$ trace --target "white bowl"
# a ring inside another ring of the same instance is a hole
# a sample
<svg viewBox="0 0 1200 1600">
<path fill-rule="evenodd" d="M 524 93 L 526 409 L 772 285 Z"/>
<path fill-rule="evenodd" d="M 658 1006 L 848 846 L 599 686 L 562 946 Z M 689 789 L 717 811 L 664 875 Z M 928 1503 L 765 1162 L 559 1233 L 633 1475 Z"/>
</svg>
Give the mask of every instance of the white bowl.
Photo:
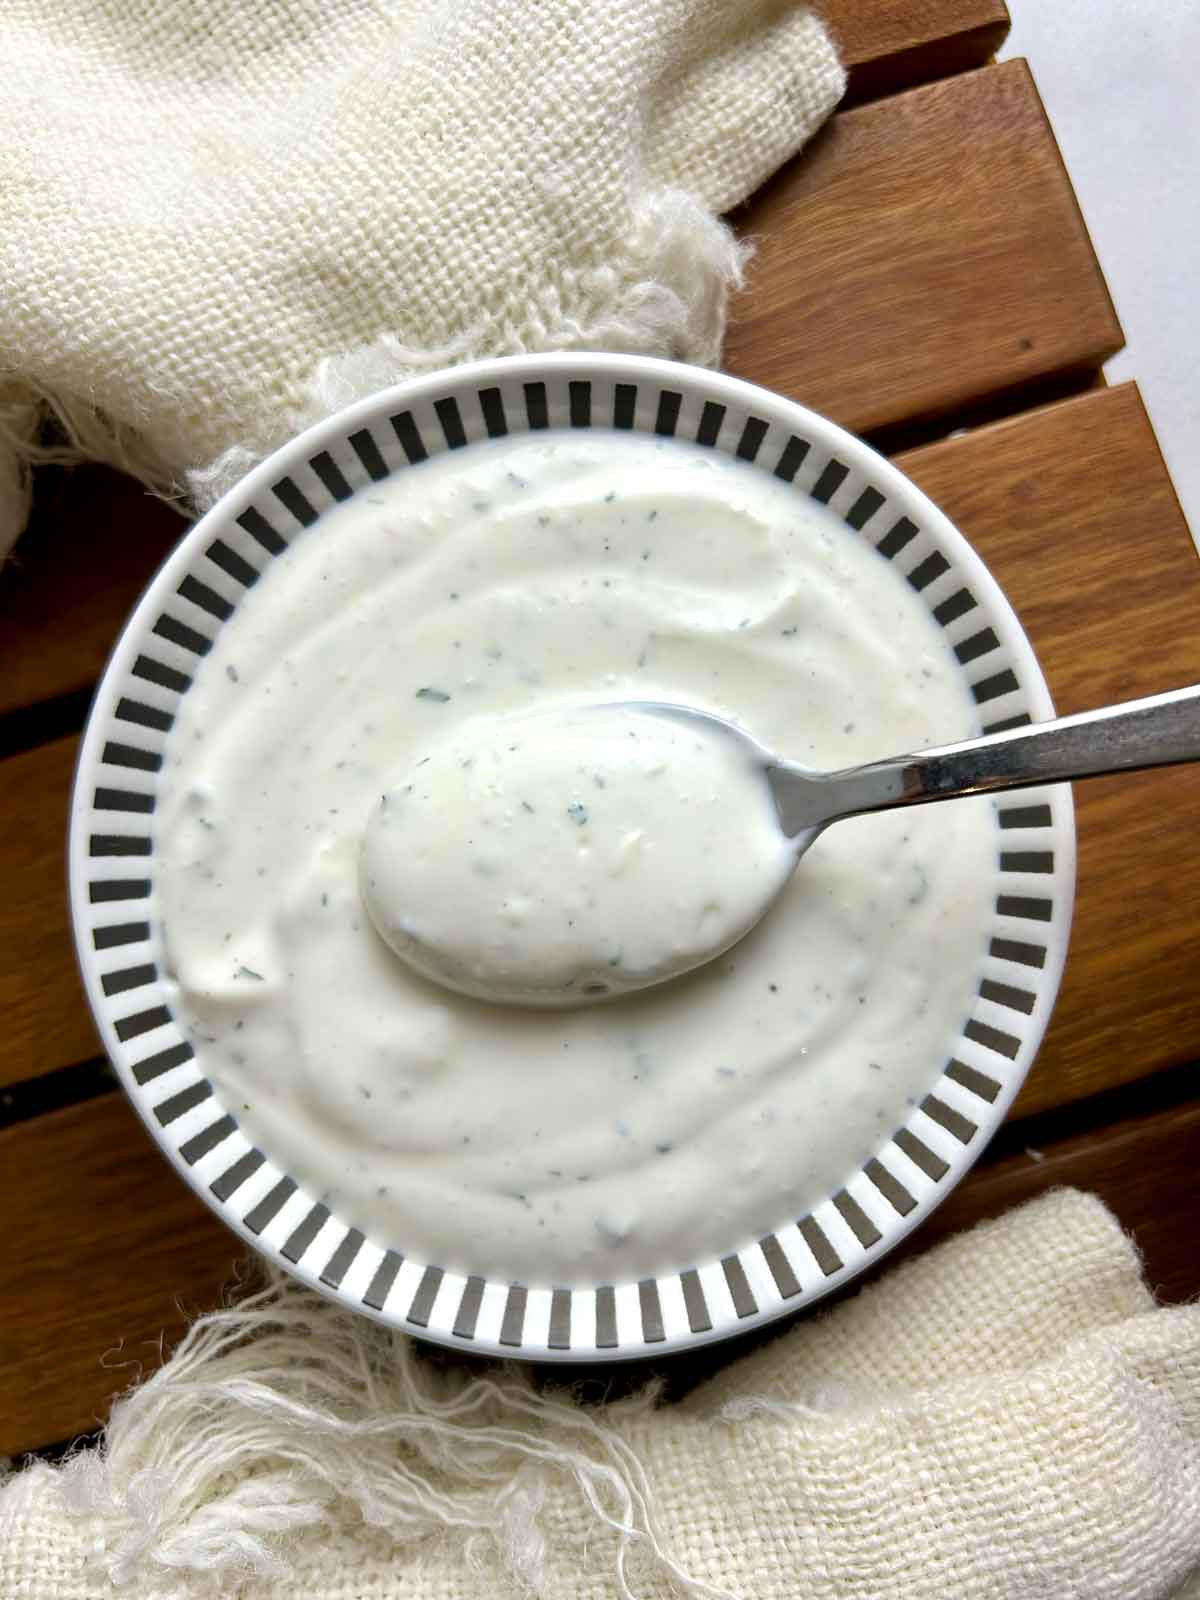
<svg viewBox="0 0 1200 1600">
<path fill-rule="evenodd" d="M 899 470 L 840 427 L 779 396 L 720 374 L 651 359 L 588 354 L 513 358 L 470 365 L 418 379 L 361 402 L 304 433 L 254 470 L 186 534 L 150 585 L 116 645 L 94 703 L 79 762 L 70 823 L 70 886 L 75 937 L 87 992 L 102 1038 L 128 1095 L 171 1162 L 220 1217 L 266 1257 L 352 1308 L 429 1339 L 485 1353 L 570 1362 L 637 1357 L 687 1348 L 768 1322 L 826 1295 L 877 1261 L 926 1217 L 976 1159 L 1025 1078 L 1050 1016 L 1067 948 L 1074 885 L 1074 815 L 1066 786 L 1001 799 L 995 910 L 979 992 L 963 999 L 970 1016 L 948 1059 L 929 1062 L 928 1094 L 871 1158 L 817 1205 L 732 1254 L 642 1282 L 565 1286 L 470 1277 L 407 1256 L 404 1238 L 372 1237 L 330 1212 L 248 1139 L 205 1075 L 203 1050 L 189 1043 L 167 1000 L 156 916 L 154 814 L 158 770 L 175 711 L 219 628 L 237 626 L 237 598 L 283 548 L 330 506 L 411 463 L 501 433 L 569 425 L 670 433 L 747 460 L 828 506 L 899 566 L 945 632 L 989 728 L 1052 716 L 1050 697 L 1029 642 L 999 587 L 961 534 Z"/>
</svg>

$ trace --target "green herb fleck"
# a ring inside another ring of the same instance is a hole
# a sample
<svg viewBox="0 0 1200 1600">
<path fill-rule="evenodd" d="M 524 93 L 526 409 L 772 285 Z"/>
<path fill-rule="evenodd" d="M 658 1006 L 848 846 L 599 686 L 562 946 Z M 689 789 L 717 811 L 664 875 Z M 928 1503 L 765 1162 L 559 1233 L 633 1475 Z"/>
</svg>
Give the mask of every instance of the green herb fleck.
<svg viewBox="0 0 1200 1600">
<path fill-rule="evenodd" d="M 433 687 L 426 686 L 418 689 L 415 697 L 420 700 L 435 703 L 445 703 L 450 701 L 451 697 L 449 693 Z"/>
<path fill-rule="evenodd" d="M 580 827 L 588 823 L 588 811 L 581 801 L 573 800 L 567 807 L 567 812 Z"/>
</svg>

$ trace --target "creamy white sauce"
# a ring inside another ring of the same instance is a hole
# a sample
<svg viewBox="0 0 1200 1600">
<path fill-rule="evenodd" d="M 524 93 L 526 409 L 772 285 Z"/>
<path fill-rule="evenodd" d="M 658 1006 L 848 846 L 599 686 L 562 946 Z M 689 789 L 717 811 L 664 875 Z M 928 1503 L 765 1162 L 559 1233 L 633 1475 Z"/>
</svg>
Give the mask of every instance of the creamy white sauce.
<svg viewBox="0 0 1200 1600">
<path fill-rule="evenodd" d="M 730 730 L 639 709 L 633 704 L 575 707 L 517 717 L 473 719 L 433 745 L 382 794 L 367 825 L 361 859 L 361 892 L 377 929 L 390 947 L 423 975 L 476 998 L 551 1006 L 580 1005 L 679 976 L 726 950 L 756 923 L 795 867 L 795 847 L 783 834 L 763 764 Z"/>
<path fill-rule="evenodd" d="M 939 630 L 899 574 L 829 512 L 749 466 L 680 442 L 587 432 L 494 441 L 411 469 L 330 513 L 272 563 L 205 660 L 170 738 L 159 817 L 160 902 L 168 976 L 207 1073 L 253 1139 L 348 1221 L 426 1261 L 486 1274 L 561 1283 L 621 1280 L 713 1258 L 792 1218 L 841 1183 L 893 1131 L 940 1070 L 976 987 L 996 870 L 994 821 L 987 801 L 852 819 L 823 834 L 759 926 L 721 959 L 664 987 L 567 1012 L 486 1005 L 425 982 L 381 940 L 360 896 L 359 847 L 382 793 L 435 742 L 478 719 L 630 697 L 690 702 L 736 720 L 785 757 L 831 769 L 976 732 L 974 708 Z"/>
</svg>

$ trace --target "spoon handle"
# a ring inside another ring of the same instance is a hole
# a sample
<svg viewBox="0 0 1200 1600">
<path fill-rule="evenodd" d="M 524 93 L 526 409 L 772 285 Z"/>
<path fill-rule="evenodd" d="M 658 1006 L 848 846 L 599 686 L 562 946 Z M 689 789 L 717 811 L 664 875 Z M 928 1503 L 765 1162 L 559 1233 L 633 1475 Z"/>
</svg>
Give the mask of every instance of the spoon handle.
<svg viewBox="0 0 1200 1600">
<path fill-rule="evenodd" d="M 978 739 L 901 756 L 831 774 L 822 785 L 788 785 L 786 767 L 770 773 L 788 835 L 849 815 L 1112 773 L 1200 760 L 1200 684 L 1105 708 L 992 734 Z"/>
</svg>

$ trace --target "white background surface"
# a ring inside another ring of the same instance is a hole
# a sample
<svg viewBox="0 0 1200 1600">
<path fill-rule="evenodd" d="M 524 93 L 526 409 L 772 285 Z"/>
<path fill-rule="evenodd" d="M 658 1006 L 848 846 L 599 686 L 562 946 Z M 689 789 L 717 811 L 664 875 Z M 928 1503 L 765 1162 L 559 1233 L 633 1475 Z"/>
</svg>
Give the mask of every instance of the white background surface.
<svg viewBox="0 0 1200 1600">
<path fill-rule="evenodd" d="M 1105 368 L 1110 383 L 1136 377 L 1194 535 L 1200 545 L 1200 79 L 1200 0 L 1008 0 L 1014 25 L 1000 57 L 1027 57 L 1068 167 L 1128 344 Z"/>
</svg>

